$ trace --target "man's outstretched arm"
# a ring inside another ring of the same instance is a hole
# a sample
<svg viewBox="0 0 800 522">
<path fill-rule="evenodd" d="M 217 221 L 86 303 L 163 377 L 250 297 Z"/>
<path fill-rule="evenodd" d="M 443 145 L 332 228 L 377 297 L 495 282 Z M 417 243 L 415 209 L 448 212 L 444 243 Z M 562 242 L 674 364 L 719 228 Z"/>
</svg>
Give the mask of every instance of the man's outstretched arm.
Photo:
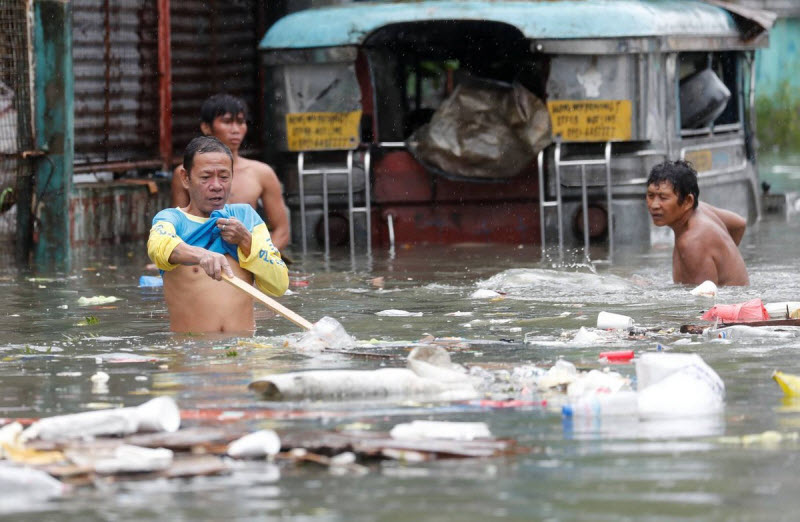
<svg viewBox="0 0 800 522">
<path fill-rule="evenodd" d="M 744 218 L 733 212 L 715 207 L 704 202 L 700 202 L 699 205 L 702 210 L 714 215 L 720 219 L 728 231 L 735 244 L 738 246 L 743 236 L 746 229 L 746 222 Z"/>
</svg>

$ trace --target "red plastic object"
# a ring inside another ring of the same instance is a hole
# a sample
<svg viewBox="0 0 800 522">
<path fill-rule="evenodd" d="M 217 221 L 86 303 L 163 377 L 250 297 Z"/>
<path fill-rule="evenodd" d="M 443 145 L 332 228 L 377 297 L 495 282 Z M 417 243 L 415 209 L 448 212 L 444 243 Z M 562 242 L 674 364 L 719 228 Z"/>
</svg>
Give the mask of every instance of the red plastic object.
<svg viewBox="0 0 800 522">
<path fill-rule="evenodd" d="M 634 351 L 630 350 L 624 350 L 620 351 L 600 352 L 599 358 L 608 360 L 610 362 L 618 362 L 622 363 L 629 362 L 633 359 L 634 355 Z"/>
<path fill-rule="evenodd" d="M 769 315 L 763 305 L 761 299 L 757 298 L 746 302 L 737 304 L 729 305 L 719 304 L 712 307 L 704 314 L 702 315 L 702 319 L 710 321 L 717 319 L 724 322 L 743 322 L 769 320 Z"/>
</svg>

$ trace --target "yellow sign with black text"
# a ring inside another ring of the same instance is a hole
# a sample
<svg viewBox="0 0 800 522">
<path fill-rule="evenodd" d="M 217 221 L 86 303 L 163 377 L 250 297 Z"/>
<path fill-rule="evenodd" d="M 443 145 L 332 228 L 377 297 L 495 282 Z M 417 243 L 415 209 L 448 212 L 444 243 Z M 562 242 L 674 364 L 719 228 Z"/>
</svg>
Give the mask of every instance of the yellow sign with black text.
<svg viewBox="0 0 800 522">
<path fill-rule="evenodd" d="M 349 150 L 357 148 L 359 144 L 359 132 L 362 110 L 342 113 L 330 112 L 296 113 L 290 113 L 286 115 L 287 140 L 288 150 L 293 151 L 338 150 Z"/>
<path fill-rule="evenodd" d="M 698 150 L 689 151 L 685 153 L 684 160 L 692 164 L 696 172 L 706 172 L 712 170 L 713 164 L 713 157 L 711 149 L 702 149 Z"/>
<path fill-rule="evenodd" d="M 557 100 L 547 102 L 548 109 L 551 120 L 553 137 L 558 137 L 567 142 L 598 142 L 630 140 L 632 136 L 632 105 L 630 100 Z"/>
</svg>

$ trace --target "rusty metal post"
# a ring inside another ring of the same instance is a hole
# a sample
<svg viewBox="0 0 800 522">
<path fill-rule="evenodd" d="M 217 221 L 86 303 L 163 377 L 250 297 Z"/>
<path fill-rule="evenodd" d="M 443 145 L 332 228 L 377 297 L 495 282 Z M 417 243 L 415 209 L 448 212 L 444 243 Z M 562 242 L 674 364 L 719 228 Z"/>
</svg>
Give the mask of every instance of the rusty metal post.
<svg viewBox="0 0 800 522">
<path fill-rule="evenodd" d="M 170 18 L 170 0 L 158 0 L 158 60 L 160 109 L 159 120 L 159 149 L 163 171 L 170 171 L 172 166 L 172 109 L 171 86 L 171 41 Z"/>
<path fill-rule="evenodd" d="M 37 222 L 34 261 L 41 268 L 62 270 L 70 268 L 70 228 L 69 198 L 72 188 L 72 171 L 74 156 L 74 81 L 72 63 L 72 17 L 71 2 L 64 0 L 34 0 L 34 20 L 36 148 L 45 152 L 35 164 L 35 183 L 36 209 L 34 218 Z"/>
</svg>

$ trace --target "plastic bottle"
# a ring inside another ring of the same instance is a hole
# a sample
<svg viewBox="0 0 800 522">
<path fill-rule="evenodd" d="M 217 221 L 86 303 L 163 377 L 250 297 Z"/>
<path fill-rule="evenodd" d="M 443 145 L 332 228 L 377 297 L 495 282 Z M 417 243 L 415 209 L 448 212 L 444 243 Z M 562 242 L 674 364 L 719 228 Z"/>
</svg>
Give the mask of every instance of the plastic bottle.
<svg viewBox="0 0 800 522">
<path fill-rule="evenodd" d="M 704 335 L 708 338 L 713 339 L 733 339 L 756 338 L 791 338 L 795 337 L 793 332 L 776 331 L 765 328 L 742 325 L 736 325 L 722 328 L 709 328 L 704 331 Z"/>
<path fill-rule="evenodd" d="M 562 415 L 569 417 L 585 417 L 589 416 L 593 417 L 610 416 L 635 416 L 638 412 L 638 403 L 637 392 L 627 390 L 608 394 L 595 393 L 580 398 L 576 401 L 562 407 Z"/>
</svg>

